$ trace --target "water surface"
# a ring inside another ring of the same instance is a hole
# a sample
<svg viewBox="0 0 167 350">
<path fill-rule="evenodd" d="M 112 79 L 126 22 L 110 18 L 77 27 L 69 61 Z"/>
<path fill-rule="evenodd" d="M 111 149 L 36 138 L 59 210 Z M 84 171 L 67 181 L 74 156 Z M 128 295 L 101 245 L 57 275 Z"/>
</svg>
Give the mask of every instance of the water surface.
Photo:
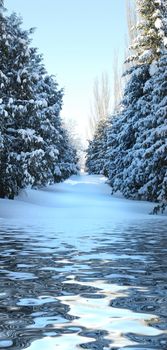
<svg viewBox="0 0 167 350">
<path fill-rule="evenodd" d="M 96 349 L 100 350 L 115 349 L 143 350 L 150 349 L 167 349 L 167 244 L 166 225 L 163 221 L 149 219 L 145 222 L 123 223 L 101 227 L 93 232 L 88 230 L 83 232 L 82 229 L 73 236 L 56 231 L 55 227 L 34 226 L 28 225 L 22 228 L 17 225 L 9 225 L 2 220 L 0 234 L 1 251 L 0 260 L 0 349 L 59 350 Z"/>
</svg>

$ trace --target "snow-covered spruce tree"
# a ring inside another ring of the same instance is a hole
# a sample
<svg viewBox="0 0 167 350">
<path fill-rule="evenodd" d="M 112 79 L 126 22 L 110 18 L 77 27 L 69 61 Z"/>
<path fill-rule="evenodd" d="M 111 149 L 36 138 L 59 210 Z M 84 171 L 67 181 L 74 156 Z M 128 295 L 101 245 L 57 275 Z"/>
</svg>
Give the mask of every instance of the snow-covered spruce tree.
<svg viewBox="0 0 167 350">
<path fill-rule="evenodd" d="M 69 139 L 61 118 L 60 113 L 62 105 L 63 91 L 62 89 L 58 89 L 58 85 L 54 77 L 45 74 L 43 66 L 41 64 L 41 55 L 34 55 L 33 60 L 33 75 L 36 80 L 35 93 L 39 109 L 38 113 L 40 118 L 30 120 L 31 126 L 34 120 L 35 123 L 34 128 L 38 131 L 39 135 L 43 138 L 44 142 L 42 148 L 45 153 L 43 161 L 43 168 L 45 171 L 47 182 L 55 182 L 60 181 L 78 172 L 76 152 Z M 36 176 L 34 185 L 41 185 L 41 178 L 38 184 L 38 177 Z"/>
<path fill-rule="evenodd" d="M 104 168 L 107 168 L 108 175 L 110 184 L 114 192 L 118 190 L 123 192 L 126 196 L 125 190 L 126 186 L 124 180 L 125 173 L 131 163 L 133 156 L 133 148 L 136 142 L 137 132 L 138 134 L 138 129 L 135 125 L 135 122 L 139 120 L 142 117 L 141 112 L 140 105 L 138 105 L 138 101 L 143 95 L 143 87 L 149 76 L 148 70 L 148 66 L 142 66 L 134 69 L 129 81 L 126 86 L 122 103 L 122 109 L 119 114 L 115 115 L 111 120 L 111 124 L 109 126 L 109 130 L 107 130 L 107 148 L 105 164 Z"/>
<path fill-rule="evenodd" d="M 48 138 L 49 150 L 48 154 L 49 154 L 50 169 L 52 170 L 52 174 L 55 182 L 61 181 L 65 179 L 74 174 L 77 174 L 79 170 L 78 165 L 78 159 L 76 153 L 77 153 L 75 147 L 74 147 L 62 120 L 60 116 L 60 112 L 62 105 L 62 100 L 63 92 L 62 90 L 58 90 L 58 86 L 53 77 L 48 77 L 48 75 L 45 79 L 45 83 L 51 81 L 50 86 L 50 91 L 47 92 L 48 96 L 48 107 L 46 111 L 47 118 L 50 122 L 52 127 L 51 130 L 51 134 Z M 56 159 L 52 159 L 51 156 L 54 157 L 56 156 Z"/>
<path fill-rule="evenodd" d="M 1 159 L 1 189 L 0 193 L 1 197 L 7 196 L 13 198 L 20 188 L 30 184 L 34 186 L 44 185 L 55 181 L 55 171 L 59 173 L 60 179 L 63 179 L 58 168 L 58 163 L 62 162 L 58 159 L 60 143 L 64 141 L 61 135 L 62 131 L 62 127 L 59 114 L 62 103 L 63 91 L 58 89 L 55 79 L 47 75 L 42 62 L 41 56 L 37 54 L 37 50 L 30 47 L 30 35 L 32 31 L 25 31 L 21 29 L 21 20 L 14 14 L 9 17 L 5 17 L 2 12 L 2 17 L 4 21 L 2 28 L 3 32 L 0 40 L 1 52 L 0 58 L 1 74 L 1 100 L 0 117 L 3 121 L 1 128 L 3 147 L 3 155 Z"/>
<path fill-rule="evenodd" d="M 157 93 L 155 86 L 155 79 L 157 72 L 154 76 L 154 66 L 159 65 L 162 59 L 161 58 L 165 51 L 166 39 L 165 27 L 166 15 L 166 2 L 157 0 L 150 1 L 144 0 L 138 2 L 138 8 L 140 16 L 140 22 L 138 25 L 138 36 L 133 47 L 134 56 L 130 58 L 134 63 L 130 73 L 130 79 L 125 89 L 122 106 L 123 108 L 122 113 L 113 119 L 112 125 L 107 133 L 108 137 L 108 144 L 112 146 L 107 150 L 107 164 L 109 176 L 109 181 L 114 191 L 120 190 L 126 197 L 139 198 L 151 200 L 162 200 L 160 193 L 160 183 L 163 184 L 163 194 L 165 184 L 162 180 L 166 173 L 165 165 L 161 172 L 157 162 L 152 160 L 157 158 L 155 155 L 155 139 L 157 118 L 155 110 L 155 97 Z M 161 89 L 158 94 L 159 98 L 159 104 L 157 111 L 159 111 L 161 103 L 164 105 L 164 92 L 160 93 Z M 161 78 L 161 82 L 158 87 L 162 86 L 162 90 L 164 90 L 166 76 L 160 73 Z M 152 154 L 148 155 L 150 152 L 150 136 L 153 132 L 154 136 L 152 139 Z M 161 112 L 161 123 L 165 125 L 165 114 L 166 112 L 163 108 L 163 118 Z M 166 67 L 165 59 L 163 57 L 163 66 L 164 72 Z M 165 138 L 162 133 L 163 145 L 165 144 Z M 150 183 L 150 178 L 154 178 L 154 182 Z M 153 169 L 158 169 L 153 175 Z M 165 159 L 163 158 L 163 164 L 165 164 Z M 164 126 L 162 128 L 164 133 Z"/>
<path fill-rule="evenodd" d="M 151 78 L 146 84 L 144 88 L 145 91 L 150 93 L 150 111 L 144 121 L 143 125 L 141 125 L 143 131 L 141 137 L 136 144 L 137 156 L 139 152 L 142 154 L 142 161 L 140 161 L 140 169 L 135 168 L 134 176 L 137 177 L 137 170 L 140 171 L 140 187 L 138 193 L 139 198 L 156 201 L 161 204 L 154 208 L 163 210 L 167 202 L 167 51 L 151 68 Z"/>
<path fill-rule="evenodd" d="M 107 120 L 106 118 L 102 118 L 98 123 L 95 132 L 94 137 L 92 141 L 89 141 L 89 145 L 88 145 L 86 161 L 85 167 L 89 174 L 98 174 L 102 173 L 104 164 L 104 160 L 106 147 L 106 138 Z"/>
<path fill-rule="evenodd" d="M 164 47 L 167 46 L 167 7 L 166 0 L 136 0 L 138 16 L 137 31 L 138 34 L 135 39 L 133 43 L 131 48 L 134 53 L 130 56 L 128 60 L 137 63 L 135 64 L 147 63 L 151 64 L 153 61 L 158 60 Z"/>
<path fill-rule="evenodd" d="M 29 47 L 30 41 L 29 36 L 30 32 L 21 30 L 21 20 L 14 14 L 7 18 L 6 19 L 5 31 L 6 40 L 4 43 L 4 49 L 1 53 L 0 60 L 4 60 L 6 64 L 2 66 L 3 71 L 2 73 L 7 77 L 2 92 L 2 104 L 5 115 L 4 122 L 4 156 L 2 162 L 3 171 L 1 179 L 1 191 L 10 198 L 13 198 L 18 192 L 19 188 L 22 188 L 29 184 L 33 184 L 34 178 L 37 171 L 42 171 L 41 166 L 41 161 L 44 155 L 44 153 L 41 148 L 43 141 L 36 131 L 30 125 L 30 118 L 37 117 L 38 106 L 34 98 L 34 91 L 33 87 L 34 83 L 30 66 L 31 58 L 31 50 Z M 30 167 L 33 168 L 33 172 L 28 171 Z"/>
<path fill-rule="evenodd" d="M 3 196 L 4 192 L 1 182 L 2 182 L 2 178 L 4 171 L 3 162 L 4 156 L 5 158 L 4 151 L 4 129 L 5 125 L 4 121 L 5 115 L 5 111 L 2 103 L 3 101 L 1 95 L 0 98 L 0 175 L 0 196 Z M 0 1 L 0 37 L 5 39 L 5 29 L 4 31 L 5 25 L 5 19 L 3 16 L 3 3 L 4 2 Z M 3 66 L 5 63 L 3 60 L 2 65 L 0 71 L 0 88 L 3 92 L 5 84 L 7 78 L 3 72 Z M 4 49 L 4 41 L 2 40 L 0 40 L 0 51 L 3 51 Z"/>
<path fill-rule="evenodd" d="M 149 70 L 148 78 L 143 87 L 143 94 L 138 100 L 136 104 L 139 112 L 137 118 L 133 118 L 133 129 L 135 129 L 135 134 L 136 140 L 134 145 L 128 153 L 127 157 L 124 158 L 124 169 L 122 181 L 122 191 L 126 197 L 130 197 L 158 201 L 162 202 L 161 187 L 166 171 L 164 154 L 161 153 L 161 163 L 163 163 L 163 169 L 159 165 L 160 161 L 157 155 L 157 147 L 165 146 L 165 136 L 163 138 L 166 121 L 166 109 L 162 113 L 161 102 L 164 106 L 164 101 L 166 81 L 165 71 L 167 67 L 164 54 L 166 50 L 166 31 L 165 23 L 167 18 L 166 3 L 162 1 L 153 1 L 149 2 L 149 11 L 147 1 L 140 3 L 139 8 L 146 21 L 145 22 L 145 32 L 140 25 L 142 34 L 145 33 L 145 40 L 141 34 L 140 45 L 138 46 L 141 56 L 139 56 L 139 62 L 145 61 Z M 157 115 L 157 110 L 161 110 L 161 116 L 160 121 Z M 162 135 L 158 130 L 160 124 L 163 131 Z M 143 55 L 141 50 L 145 48 Z M 158 107 L 155 105 L 158 99 Z M 151 32 L 148 30 L 152 27 Z M 159 63 L 163 61 L 163 65 Z M 146 7 L 143 6 L 145 2 Z M 157 80 L 159 86 L 157 87 Z M 159 132 L 161 135 L 159 138 Z M 164 184 L 163 191 L 164 193 Z"/>
<path fill-rule="evenodd" d="M 11 33 L 10 33 L 8 20 L 5 15 L 5 10 L 3 4 L 3 0 L 0 3 L 0 120 L 1 142 L 1 147 L 0 156 L 1 154 L 0 163 L 0 196 L 3 197 L 7 194 L 6 193 L 10 194 L 10 187 L 16 187 L 16 183 L 10 177 L 7 170 L 8 158 L 10 147 L 15 141 L 15 139 L 12 135 L 11 138 L 8 134 L 8 129 L 12 122 L 13 116 L 8 114 L 8 105 L 12 100 L 8 98 L 10 94 L 9 89 L 9 80 L 10 78 L 8 74 L 9 68 L 9 60 L 8 60 L 11 42 Z"/>
<path fill-rule="evenodd" d="M 58 165 L 58 170 L 55 174 L 55 182 L 57 182 L 66 179 L 70 176 L 74 174 L 77 174 L 79 170 L 77 153 L 76 149 L 72 143 L 68 134 L 67 130 L 63 127 L 61 127 L 60 134 L 61 138 L 60 139 L 59 149 L 58 162 L 57 167 Z"/>
<path fill-rule="evenodd" d="M 62 104 L 63 91 L 58 89 L 58 85 L 54 78 L 43 73 L 40 69 L 42 69 L 40 56 L 34 58 L 35 66 L 33 70 L 34 74 L 34 79 L 36 80 L 35 93 L 37 103 L 38 107 L 38 117 L 34 119 L 33 116 L 30 119 L 30 123 L 43 139 L 43 143 L 41 147 L 44 154 L 41 164 L 43 169 L 43 174 L 40 173 L 35 176 L 34 185 L 39 186 L 54 182 L 55 178 L 56 172 L 60 173 L 60 169 L 58 169 L 58 162 L 59 152 L 61 140 L 61 120 L 59 116 Z"/>
</svg>

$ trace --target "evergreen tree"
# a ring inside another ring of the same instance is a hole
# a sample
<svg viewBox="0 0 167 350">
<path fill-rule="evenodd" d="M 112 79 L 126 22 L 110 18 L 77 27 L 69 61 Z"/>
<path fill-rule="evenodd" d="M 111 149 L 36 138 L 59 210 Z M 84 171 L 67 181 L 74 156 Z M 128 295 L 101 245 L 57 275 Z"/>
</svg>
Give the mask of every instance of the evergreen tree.
<svg viewBox="0 0 167 350">
<path fill-rule="evenodd" d="M 44 155 L 44 153 L 41 148 L 43 140 L 32 127 L 30 124 L 30 119 L 37 118 L 38 106 L 34 98 L 34 91 L 33 87 L 34 83 L 31 68 L 31 49 L 29 49 L 30 40 L 29 35 L 31 31 L 23 31 L 21 28 L 21 20 L 14 14 L 7 18 L 5 29 L 7 37 L 1 57 L 6 63 L 3 67 L 3 73 L 7 78 L 2 92 L 3 104 L 5 113 L 4 128 L 4 142 L 3 173 L 1 187 L 2 194 L 8 195 L 12 199 L 18 192 L 19 188 L 22 188 L 29 184 L 33 184 L 33 183 L 37 169 L 41 171 L 41 161 Z"/>
<path fill-rule="evenodd" d="M 89 142 L 89 144 L 87 152 L 87 157 L 85 167 L 86 165 L 86 170 L 91 174 L 98 174 L 102 173 L 104 165 L 104 160 L 106 144 L 106 136 L 107 120 L 104 118 L 98 122 L 94 136 L 93 140 Z"/>
<path fill-rule="evenodd" d="M 149 75 L 148 66 L 142 66 L 134 70 L 124 92 L 124 97 L 122 103 L 122 111 L 117 115 L 112 118 L 112 123 L 110 126 L 108 133 L 108 149 L 106 157 L 106 162 L 108 165 L 108 172 L 109 182 L 112 187 L 113 191 L 122 191 L 125 195 L 124 191 L 125 187 L 124 185 L 125 175 L 133 157 L 133 148 L 136 142 L 138 130 L 136 123 L 142 116 L 141 111 L 140 104 L 138 104 L 139 99 L 143 96 L 143 86 Z M 132 173 L 129 175 L 132 176 Z"/>
<path fill-rule="evenodd" d="M 132 58 L 136 63 L 129 72 L 130 78 L 125 89 L 123 101 L 123 111 L 113 123 L 109 134 L 110 143 L 112 146 L 108 152 L 108 167 L 109 181 L 114 191 L 120 190 L 126 197 L 138 198 L 157 201 L 165 198 L 165 186 L 166 162 L 164 153 L 166 148 L 165 143 L 164 125 L 166 116 L 166 110 L 161 108 L 161 103 L 164 107 L 164 96 L 166 83 L 165 68 L 166 70 L 165 49 L 165 31 L 162 27 L 166 19 L 166 10 L 163 2 L 155 1 L 144 1 L 138 2 L 138 7 L 142 20 L 138 28 L 140 31 L 135 48 L 135 54 Z M 162 129 L 161 140 L 157 135 L 159 134 Z M 162 113 L 159 121 L 157 113 Z M 155 102 L 158 97 L 158 104 L 157 108 Z M 164 166 L 160 171 L 160 164 Z M 161 152 L 157 152 L 159 148 L 160 147 Z M 159 123 L 162 123 L 160 130 Z M 161 66 L 161 70 L 156 68 Z M 160 23 L 162 23 L 161 28 L 160 32 Z M 164 151 L 162 156 L 162 147 Z M 152 28 L 149 32 L 149 27 Z"/>
<path fill-rule="evenodd" d="M 137 31 L 138 34 L 131 47 L 134 53 L 130 58 L 129 56 L 129 61 L 135 61 L 135 63 L 150 63 L 155 60 L 158 60 L 162 52 L 167 45 L 167 9 L 166 0 L 137 0 L 137 9 L 139 14 L 138 18 Z"/>
<path fill-rule="evenodd" d="M 77 152 L 75 148 L 69 138 L 67 130 L 63 127 L 61 129 L 61 139 L 59 151 L 58 162 L 58 173 L 55 173 L 55 181 L 57 182 L 66 179 L 70 176 L 74 174 L 77 174 L 79 170 Z"/>
<path fill-rule="evenodd" d="M 154 69 L 150 81 L 148 81 L 144 90 L 150 93 L 150 110 L 145 121 L 145 127 L 143 131 L 142 144 L 141 142 L 140 148 L 142 153 L 141 172 L 141 183 L 139 191 L 139 196 L 144 199 L 160 202 L 163 210 L 164 204 L 167 203 L 167 52 L 161 58 L 154 66 Z"/>
<path fill-rule="evenodd" d="M 156 201 L 161 203 L 158 207 L 164 208 L 167 202 L 167 165 L 166 161 L 167 139 L 166 119 L 167 115 L 166 104 L 167 82 L 167 61 L 166 57 L 167 33 L 167 3 L 163 0 L 137 0 L 140 21 L 137 26 L 137 31 L 138 35 L 131 48 L 131 55 L 128 60 L 134 63 L 127 71 L 128 79 L 124 92 L 120 112 L 110 118 L 106 131 L 105 156 L 100 157 L 100 151 L 93 148 L 96 143 L 95 137 L 89 148 L 88 158 L 92 164 L 99 164 L 103 161 L 103 173 L 108 176 L 113 192 L 120 190 L 127 198 L 135 198 Z"/>
<path fill-rule="evenodd" d="M 0 119 L 1 123 L 0 136 L 0 153 L 1 157 L 0 166 L 1 177 L 0 182 L 0 196 L 12 198 L 18 193 L 19 189 L 28 185 L 37 186 L 42 186 L 55 181 L 58 172 L 61 181 L 64 177 L 60 170 L 60 163 L 64 161 L 65 154 L 62 159 L 60 153 L 64 140 L 62 134 L 64 132 L 61 119 L 59 114 L 62 106 L 63 91 L 58 89 L 58 85 L 54 77 L 48 76 L 43 64 L 41 55 L 37 54 L 37 49 L 30 47 L 31 40 L 30 36 L 33 30 L 26 31 L 21 28 L 22 21 L 15 13 L 8 17 L 5 16 L 3 6 L 1 6 L 1 18 L 0 29 L 1 33 L 0 44 L 0 83 L 1 87 L 0 104 Z M 77 167 L 71 166 L 71 170 L 67 173 L 71 175 Z M 69 162 L 76 163 L 76 158 L 69 158 Z M 70 144 L 69 142 L 65 153 L 69 154 Z"/>
</svg>

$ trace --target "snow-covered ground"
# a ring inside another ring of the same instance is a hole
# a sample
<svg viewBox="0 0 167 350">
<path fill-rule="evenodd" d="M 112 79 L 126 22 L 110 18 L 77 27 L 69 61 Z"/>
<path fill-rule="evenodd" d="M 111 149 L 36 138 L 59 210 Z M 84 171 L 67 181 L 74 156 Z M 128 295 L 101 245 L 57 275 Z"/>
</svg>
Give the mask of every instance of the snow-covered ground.
<svg viewBox="0 0 167 350">
<path fill-rule="evenodd" d="M 16 223 L 22 225 L 41 225 L 54 226 L 57 231 L 66 232 L 78 231 L 81 228 L 83 232 L 88 229 L 92 230 L 115 223 L 119 223 L 150 220 L 167 220 L 166 215 L 149 215 L 153 207 L 152 203 L 129 200 L 111 195 L 111 188 L 105 183 L 106 179 L 102 176 L 88 175 L 84 174 L 82 175 L 74 176 L 64 182 L 39 190 L 28 189 L 23 191 L 14 201 L 6 199 L 0 199 L 0 217 L 3 222 L 7 220 L 8 224 Z"/>
</svg>

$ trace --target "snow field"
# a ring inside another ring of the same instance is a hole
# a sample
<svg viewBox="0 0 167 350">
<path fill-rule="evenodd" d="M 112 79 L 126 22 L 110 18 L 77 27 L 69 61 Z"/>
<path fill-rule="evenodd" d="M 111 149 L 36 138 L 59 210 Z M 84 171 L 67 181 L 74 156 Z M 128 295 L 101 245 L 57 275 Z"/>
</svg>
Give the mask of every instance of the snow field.
<svg viewBox="0 0 167 350">
<path fill-rule="evenodd" d="M 109 227 L 115 223 L 134 222 L 141 222 L 144 220 L 166 220 L 166 215 L 148 215 L 153 207 L 154 203 L 136 201 L 124 199 L 119 196 L 111 196 L 111 188 L 105 183 L 106 178 L 99 175 L 87 175 L 73 176 L 64 182 L 38 190 L 30 189 L 23 190 L 15 200 L 0 199 L 0 217 L 3 221 L 7 220 L 10 224 L 15 223 L 21 225 L 44 225 L 47 227 L 54 227 L 56 231 L 65 232 L 72 232 L 80 230 L 85 231 L 91 231 L 105 227 Z"/>
</svg>

